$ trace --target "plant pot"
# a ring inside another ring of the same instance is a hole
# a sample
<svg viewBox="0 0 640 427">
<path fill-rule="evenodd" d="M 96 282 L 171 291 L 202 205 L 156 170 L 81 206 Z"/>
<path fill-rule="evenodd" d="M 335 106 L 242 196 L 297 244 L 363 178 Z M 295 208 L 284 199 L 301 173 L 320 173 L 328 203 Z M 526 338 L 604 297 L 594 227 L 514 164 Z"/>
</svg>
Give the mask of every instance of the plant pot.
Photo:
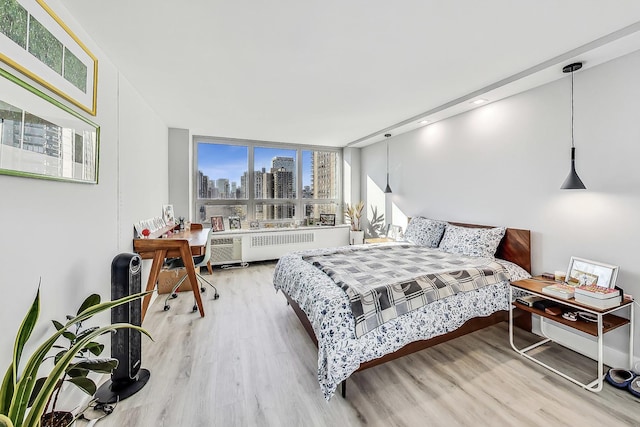
<svg viewBox="0 0 640 427">
<path fill-rule="evenodd" d="M 364 231 L 354 231 L 350 230 L 349 235 L 349 241 L 350 245 L 355 245 L 364 244 Z"/>
<path fill-rule="evenodd" d="M 61 411 L 56 411 L 43 414 L 41 418 L 41 427 L 65 427 L 69 426 L 71 427 L 75 426 L 74 416 L 71 412 Z"/>
</svg>

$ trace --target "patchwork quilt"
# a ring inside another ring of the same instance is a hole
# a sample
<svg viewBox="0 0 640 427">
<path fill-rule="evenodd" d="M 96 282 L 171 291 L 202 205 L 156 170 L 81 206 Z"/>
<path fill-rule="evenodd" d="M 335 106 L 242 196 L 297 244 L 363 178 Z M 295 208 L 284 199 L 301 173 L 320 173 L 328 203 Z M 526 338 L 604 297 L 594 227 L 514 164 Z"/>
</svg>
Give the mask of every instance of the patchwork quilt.
<svg viewBox="0 0 640 427">
<path fill-rule="evenodd" d="M 348 295 L 355 322 L 355 335 L 359 337 L 390 320 L 435 301 L 462 292 L 466 292 L 509 280 L 509 276 L 504 266 L 489 258 L 476 258 L 472 264 L 468 258 L 462 258 L 458 255 L 446 252 L 430 250 L 414 245 L 396 245 L 392 246 L 365 246 L 356 251 L 339 249 L 320 255 L 302 257 L 326 274 Z"/>
</svg>

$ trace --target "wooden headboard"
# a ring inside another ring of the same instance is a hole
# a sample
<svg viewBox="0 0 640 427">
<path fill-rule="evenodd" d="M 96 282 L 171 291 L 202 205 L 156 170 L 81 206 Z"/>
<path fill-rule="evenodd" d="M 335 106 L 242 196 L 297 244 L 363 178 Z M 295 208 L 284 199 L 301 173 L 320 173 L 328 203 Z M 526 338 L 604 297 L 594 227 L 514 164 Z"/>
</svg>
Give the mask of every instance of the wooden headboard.
<svg viewBox="0 0 640 427">
<path fill-rule="evenodd" d="M 530 235 L 530 230 L 507 228 L 505 234 L 496 252 L 496 257 L 502 259 L 512 262 L 520 266 L 531 274 L 531 258 Z M 493 228 L 493 226 L 487 226 L 483 225 L 449 222 L 450 224 L 464 227 L 475 228 Z"/>
</svg>

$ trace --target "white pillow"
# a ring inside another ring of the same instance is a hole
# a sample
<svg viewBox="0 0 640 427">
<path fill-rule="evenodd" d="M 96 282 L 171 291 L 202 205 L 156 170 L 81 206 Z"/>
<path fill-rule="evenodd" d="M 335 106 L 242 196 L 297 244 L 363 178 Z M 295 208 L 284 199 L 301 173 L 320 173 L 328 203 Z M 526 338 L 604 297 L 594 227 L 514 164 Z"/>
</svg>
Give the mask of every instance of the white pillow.
<svg viewBox="0 0 640 427">
<path fill-rule="evenodd" d="M 489 228 L 473 228 L 463 227 L 447 224 L 443 237 L 438 247 L 443 251 L 478 257 L 495 257 L 495 253 L 506 231 L 505 227 Z"/>
<path fill-rule="evenodd" d="M 446 222 L 433 220 L 423 217 L 413 217 L 407 226 L 407 229 L 404 235 L 404 239 L 417 245 L 433 248 L 437 248 L 445 229 Z"/>
</svg>

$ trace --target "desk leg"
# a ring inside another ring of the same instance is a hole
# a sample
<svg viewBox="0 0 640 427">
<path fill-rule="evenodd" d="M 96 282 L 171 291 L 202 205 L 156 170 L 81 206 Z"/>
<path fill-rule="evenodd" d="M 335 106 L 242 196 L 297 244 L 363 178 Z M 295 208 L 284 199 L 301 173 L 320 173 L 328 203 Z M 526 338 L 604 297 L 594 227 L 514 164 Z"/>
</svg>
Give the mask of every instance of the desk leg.
<svg viewBox="0 0 640 427">
<path fill-rule="evenodd" d="M 180 249 L 182 258 L 186 268 L 187 274 L 192 286 L 193 291 L 201 317 L 205 315 L 202 302 L 198 283 L 195 271 L 195 267 L 189 246 L 187 241 L 183 244 Z"/>
<path fill-rule="evenodd" d="M 163 263 L 166 256 L 167 250 L 155 250 L 152 265 L 147 284 L 146 291 L 152 291 L 155 287 L 159 273 Z M 141 321 L 144 320 L 145 315 L 149 305 L 151 297 L 151 294 L 149 294 L 144 297 L 142 305 Z"/>
</svg>

